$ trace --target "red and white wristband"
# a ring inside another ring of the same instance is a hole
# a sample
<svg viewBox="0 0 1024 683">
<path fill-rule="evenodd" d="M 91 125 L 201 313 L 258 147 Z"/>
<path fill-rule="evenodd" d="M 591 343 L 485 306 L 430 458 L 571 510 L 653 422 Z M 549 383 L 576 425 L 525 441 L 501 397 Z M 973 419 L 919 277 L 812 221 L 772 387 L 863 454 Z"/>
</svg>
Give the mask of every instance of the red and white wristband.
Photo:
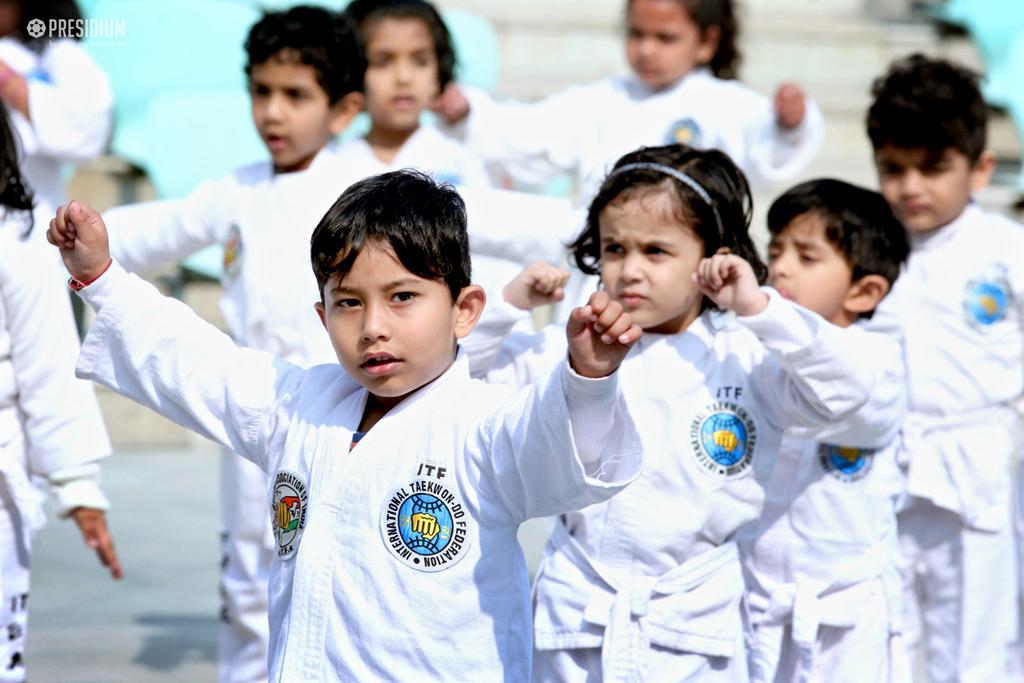
<svg viewBox="0 0 1024 683">
<path fill-rule="evenodd" d="M 80 281 L 73 277 L 73 276 L 69 278 L 68 283 L 69 288 L 73 291 L 78 291 L 95 282 L 106 273 L 109 269 L 113 262 L 111 259 L 103 270 L 96 276 L 85 282 Z"/>
</svg>

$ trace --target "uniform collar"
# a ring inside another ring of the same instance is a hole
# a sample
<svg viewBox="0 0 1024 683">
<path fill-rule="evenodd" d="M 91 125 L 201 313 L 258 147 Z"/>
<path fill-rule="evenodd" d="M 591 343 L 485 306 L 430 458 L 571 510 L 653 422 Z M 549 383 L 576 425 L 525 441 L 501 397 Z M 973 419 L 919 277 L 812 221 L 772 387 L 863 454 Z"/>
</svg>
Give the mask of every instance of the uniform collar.
<svg viewBox="0 0 1024 683">
<path fill-rule="evenodd" d="M 980 206 L 972 200 L 957 218 L 941 228 L 925 233 L 917 233 L 908 230 L 907 233 L 912 251 L 924 251 L 944 247 L 950 243 L 963 229 L 967 225 L 982 218 L 984 213 Z"/>
</svg>

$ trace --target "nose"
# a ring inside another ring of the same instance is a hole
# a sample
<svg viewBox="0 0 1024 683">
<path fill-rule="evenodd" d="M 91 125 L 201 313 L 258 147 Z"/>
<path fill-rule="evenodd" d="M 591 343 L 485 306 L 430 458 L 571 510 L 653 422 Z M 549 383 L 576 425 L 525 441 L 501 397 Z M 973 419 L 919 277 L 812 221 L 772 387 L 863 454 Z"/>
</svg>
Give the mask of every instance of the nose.
<svg viewBox="0 0 1024 683">
<path fill-rule="evenodd" d="M 644 259 L 639 253 L 632 252 L 627 254 L 623 261 L 621 276 L 624 281 L 629 283 L 638 281 L 642 278 Z"/>
<path fill-rule="evenodd" d="M 785 277 L 791 274 L 793 266 L 795 262 L 795 256 L 785 249 L 769 260 L 769 277 L 774 280 L 779 277 Z"/>
<path fill-rule="evenodd" d="M 365 306 L 362 324 L 362 339 L 366 342 L 383 341 L 390 338 L 390 317 L 386 306 L 379 304 L 370 303 Z"/>
<path fill-rule="evenodd" d="M 406 84 L 412 80 L 412 66 L 409 60 L 399 59 L 396 63 L 396 72 L 395 70 L 396 79 L 399 83 Z"/>
<path fill-rule="evenodd" d="M 902 174 L 900 186 L 901 193 L 903 197 L 910 197 L 915 196 L 921 193 L 923 188 L 923 175 L 916 169 L 909 169 Z"/>
<path fill-rule="evenodd" d="M 283 96 L 278 93 L 271 93 L 266 99 L 264 114 L 267 121 L 278 122 L 282 119 L 283 113 Z"/>
</svg>

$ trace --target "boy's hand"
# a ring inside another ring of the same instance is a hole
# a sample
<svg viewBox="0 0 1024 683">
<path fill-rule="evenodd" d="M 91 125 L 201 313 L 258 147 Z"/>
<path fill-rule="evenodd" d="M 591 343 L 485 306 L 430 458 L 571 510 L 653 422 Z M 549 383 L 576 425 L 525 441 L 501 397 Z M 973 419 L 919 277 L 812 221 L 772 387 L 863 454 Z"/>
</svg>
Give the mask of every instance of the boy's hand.
<svg viewBox="0 0 1024 683">
<path fill-rule="evenodd" d="M 59 207 L 56 217 L 50 221 L 47 237 L 48 241 L 59 248 L 65 266 L 70 274 L 79 282 L 88 282 L 103 273 L 111 261 L 106 228 L 99 213 L 80 201 L 72 201 L 69 205 Z"/>
<path fill-rule="evenodd" d="M 537 261 L 530 264 L 503 289 L 503 298 L 510 304 L 522 310 L 531 310 L 539 306 L 550 304 L 560 301 L 564 298 L 564 288 L 570 276 L 569 272 L 541 261 Z"/>
<path fill-rule="evenodd" d="M 774 101 L 774 108 L 777 114 L 777 121 L 782 128 L 789 130 L 797 127 L 802 123 L 806 110 L 804 94 L 799 87 L 790 83 L 784 83 L 779 88 Z"/>
<path fill-rule="evenodd" d="M 627 354 L 630 348 L 642 335 L 641 329 L 633 323 L 631 316 L 623 311 L 621 304 L 610 300 L 605 292 L 599 291 L 592 294 L 587 305 L 573 310 L 566 327 L 571 365 L 577 374 L 590 378 L 605 377 L 615 371 Z"/>
<path fill-rule="evenodd" d="M 433 112 L 444 119 L 448 124 L 453 125 L 464 119 L 470 113 L 470 104 L 461 90 L 454 83 L 450 83 L 429 107 Z"/>
<path fill-rule="evenodd" d="M 121 566 L 111 538 L 107 530 L 104 511 L 100 510 L 80 507 L 73 510 L 71 514 L 79 528 L 87 545 L 91 548 L 95 549 L 102 565 L 109 568 L 114 579 L 121 579 L 123 575 Z"/>
<path fill-rule="evenodd" d="M 740 257 L 729 253 L 728 248 L 722 248 L 712 257 L 702 259 L 692 277 L 704 295 L 712 300 L 719 307 L 735 311 L 740 316 L 754 315 L 763 311 L 768 305 L 768 296 L 761 291 L 753 270 L 749 263 Z"/>
</svg>

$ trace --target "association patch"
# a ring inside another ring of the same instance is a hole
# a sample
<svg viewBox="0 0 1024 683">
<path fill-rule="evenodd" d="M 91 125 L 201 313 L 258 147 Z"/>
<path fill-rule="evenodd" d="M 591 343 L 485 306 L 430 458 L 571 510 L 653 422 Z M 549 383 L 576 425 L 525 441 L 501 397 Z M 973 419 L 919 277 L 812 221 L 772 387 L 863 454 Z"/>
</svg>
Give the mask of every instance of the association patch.
<svg viewBox="0 0 1024 683">
<path fill-rule="evenodd" d="M 736 403 L 723 401 L 712 403 L 695 417 L 691 425 L 691 446 L 698 464 L 711 475 L 724 479 L 734 479 L 745 475 L 751 468 L 757 436 L 755 423 L 751 415 Z"/>
<path fill-rule="evenodd" d="M 864 479 L 872 469 L 874 460 L 875 450 L 869 449 L 862 449 L 824 444 L 819 445 L 819 456 L 821 464 L 825 472 L 837 479 L 846 483 L 852 483 Z"/>
<path fill-rule="evenodd" d="M 969 324 L 977 329 L 982 330 L 1004 319 L 1011 304 L 1011 290 L 1007 282 L 1002 278 L 981 280 L 973 280 L 968 283 L 964 297 L 964 306 L 965 316 Z"/>
<path fill-rule="evenodd" d="M 229 283 L 235 280 L 238 276 L 241 270 L 244 247 L 240 229 L 236 224 L 232 224 L 229 230 L 228 238 L 224 244 L 223 269 L 223 275 L 225 282 Z"/>
<path fill-rule="evenodd" d="M 395 558 L 410 568 L 425 572 L 436 572 L 451 568 L 463 559 L 472 542 L 475 526 L 467 509 L 454 487 L 436 479 L 416 478 L 408 483 L 394 488 L 387 497 L 381 509 L 380 526 L 384 543 Z"/>
<path fill-rule="evenodd" d="M 665 144 L 669 145 L 674 144 L 684 144 L 689 146 L 696 147 L 700 145 L 702 135 L 700 128 L 694 119 L 687 117 L 676 122 L 670 127 L 665 139 Z"/>
<path fill-rule="evenodd" d="M 297 549 L 305 526 L 308 506 L 307 486 L 305 481 L 299 474 L 286 470 L 278 470 L 274 479 L 271 511 L 273 532 L 277 547 L 277 554 L 280 559 L 287 559 L 293 556 Z"/>
</svg>

